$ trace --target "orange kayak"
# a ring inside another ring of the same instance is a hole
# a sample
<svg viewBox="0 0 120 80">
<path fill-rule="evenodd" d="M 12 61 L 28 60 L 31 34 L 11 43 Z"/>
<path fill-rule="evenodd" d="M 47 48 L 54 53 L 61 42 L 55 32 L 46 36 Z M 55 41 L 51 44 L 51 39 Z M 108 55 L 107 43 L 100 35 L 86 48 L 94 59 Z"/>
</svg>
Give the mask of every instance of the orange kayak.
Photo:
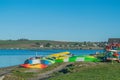
<svg viewBox="0 0 120 80">
<path fill-rule="evenodd" d="M 47 65 L 43 64 L 22 64 L 21 67 L 28 68 L 38 68 L 43 69 L 47 67 Z"/>
</svg>

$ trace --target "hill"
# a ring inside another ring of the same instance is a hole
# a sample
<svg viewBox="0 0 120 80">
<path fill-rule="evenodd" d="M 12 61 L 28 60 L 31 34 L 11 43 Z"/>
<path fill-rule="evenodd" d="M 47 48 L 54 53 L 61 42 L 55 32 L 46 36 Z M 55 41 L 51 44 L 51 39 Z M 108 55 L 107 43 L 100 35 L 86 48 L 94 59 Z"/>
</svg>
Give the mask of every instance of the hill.
<svg viewBox="0 0 120 80">
<path fill-rule="evenodd" d="M 58 41 L 44 40 L 30 40 L 24 39 L 20 39 L 18 40 L 0 40 L 0 49 L 103 49 L 106 43 L 107 42 L 84 42 L 86 41 L 82 42 L 72 42 L 62 41 Z"/>
</svg>

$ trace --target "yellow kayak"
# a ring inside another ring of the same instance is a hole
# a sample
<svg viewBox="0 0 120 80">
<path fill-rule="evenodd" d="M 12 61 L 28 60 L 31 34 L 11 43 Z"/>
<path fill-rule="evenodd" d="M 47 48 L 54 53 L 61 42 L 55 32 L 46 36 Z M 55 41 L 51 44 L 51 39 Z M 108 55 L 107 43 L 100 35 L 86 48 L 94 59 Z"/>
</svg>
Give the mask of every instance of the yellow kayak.
<svg viewBox="0 0 120 80">
<path fill-rule="evenodd" d="M 65 57 L 71 54 L 69 53 L 71 52 L 59 52 L 61 53 L 52 54 L 48 57 L 53 57 L 57 58 L 61 57 Z"/>
</svg>

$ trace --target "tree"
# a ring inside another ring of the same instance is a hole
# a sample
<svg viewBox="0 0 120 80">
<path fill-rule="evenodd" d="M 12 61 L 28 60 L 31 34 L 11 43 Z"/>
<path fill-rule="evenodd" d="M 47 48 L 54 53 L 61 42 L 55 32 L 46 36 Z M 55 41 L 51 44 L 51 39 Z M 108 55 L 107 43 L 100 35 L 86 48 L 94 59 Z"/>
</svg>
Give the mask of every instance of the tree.
<svg viewBox="0 0 120 80">
<path fill-rule="evenodd" d="M 18 41 L 29 41 L 29 39 L 21 38 L 22 39 L 18 39 Z"/>
<path fill-rule="evenodd" d="M 50 47 L 51 45 L 52 44 L 48 43 L 44 46 L 46 47 Z"/>
<path fill-rule="evenodd" d="M 40 43 L 38 42 L 34 43 L 37 45 L 40 45 Z"/>
</svg>

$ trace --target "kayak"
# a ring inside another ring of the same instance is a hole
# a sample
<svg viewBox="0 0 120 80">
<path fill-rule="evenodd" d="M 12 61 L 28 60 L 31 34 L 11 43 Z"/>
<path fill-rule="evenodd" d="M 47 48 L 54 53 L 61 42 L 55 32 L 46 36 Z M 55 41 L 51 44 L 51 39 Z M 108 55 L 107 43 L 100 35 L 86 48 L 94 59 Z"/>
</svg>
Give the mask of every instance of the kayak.
<svg viewBox="0 0 120 80">
<path fill-rule="evenodd" d="M 51 57 L 58 58 L 60 57 L 69 56 L 70 54 L 70 52 L 59 52 L 61 53 L 52 54 L 47 57 Z"/>
<path fill-rule="evenodd" d="M 43 64 L 23 64 L 19 66 L 22 66 L 20 67 L 29 68 L 38 68 L 43 69 L 47 67 L 47 65 Z"/>
<path fill-rule="evenodd" d="M 65 59 L 56 59 L 55 61 L 56 63 L 63 62 L 76 62 L 80 61 L 89 62 L 99 62 L 100 60 L 93 56 L 71 56 L 73 57 L 69 57 Z"/>
</svg>

